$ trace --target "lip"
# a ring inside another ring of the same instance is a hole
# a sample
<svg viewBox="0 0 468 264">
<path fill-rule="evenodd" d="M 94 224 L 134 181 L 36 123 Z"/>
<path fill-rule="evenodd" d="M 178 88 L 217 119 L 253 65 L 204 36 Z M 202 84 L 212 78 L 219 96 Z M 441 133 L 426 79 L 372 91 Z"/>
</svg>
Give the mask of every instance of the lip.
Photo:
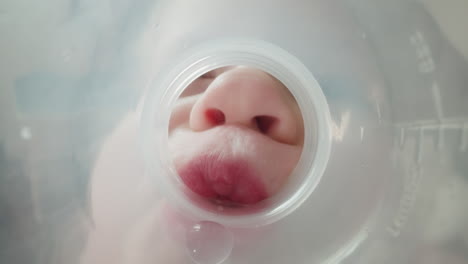
<svg viewBox="0 0 468 264">
<path fill-rule="evenodd" d="M 236 158 L 222 158 L 218 155 L 210 154 L 212 155 L 199 155 L 192 159 L 180 168 L 178 172 L 182 180 L 189 189 L 201 196 L 212 200 L 215 202 L 233 206 L 253 204 L 265 199 L 268 197 L 264 184 L 260 180 L 255 170 L 250 166 L 248 161 Z"/>
</svg>

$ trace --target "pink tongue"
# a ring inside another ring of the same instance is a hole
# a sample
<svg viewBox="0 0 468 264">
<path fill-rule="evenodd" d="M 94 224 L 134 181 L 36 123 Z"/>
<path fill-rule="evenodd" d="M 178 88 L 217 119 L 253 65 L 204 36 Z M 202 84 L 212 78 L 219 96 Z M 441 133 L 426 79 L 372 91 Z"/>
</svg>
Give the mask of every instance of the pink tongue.
<svg viewBox="0 0 468 264">
<path fill-rule="evenodd" d="M 195 159 L 182 169 L 179 173 L 183 181 L 191 190 L 200 195 L 207 198 L 228 201 L 243 204 L 253 204 L 267 198 L 266 192 L 260 181 L 256 179 L 246 162 L 238 161 L 227 161 L 209 157 L 202 157 Z"/>
</svg>

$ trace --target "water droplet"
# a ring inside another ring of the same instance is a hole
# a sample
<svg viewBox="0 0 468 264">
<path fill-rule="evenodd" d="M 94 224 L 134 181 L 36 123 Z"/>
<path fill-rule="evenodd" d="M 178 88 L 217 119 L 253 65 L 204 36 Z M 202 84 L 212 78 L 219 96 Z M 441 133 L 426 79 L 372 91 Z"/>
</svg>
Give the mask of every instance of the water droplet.
<svg viewBox="0 0 468 264">
<path fill-rule="evenodd" d="M 32 138 L 32 134 L 31 131 L 29 127 L 23 127 L 20 132 L 20 136 L 25 140 L 28 140 Z"/>
<path fill-rule="evenodd" d="M 187 251 L 194 262 L 198 264 L 219 264 L 225 261 L 231 253 L 234 242 L 233 236 L 231 232 L 223 226 L 217 223 L 208 221 L 203 221 L 196 224 L 186 232 L 186 243 Z"/>
<path fill-rule="evenodd" d="M 363 142 L 364 136 L 364 127 L 362 126 L 360 126 L 360 138 L 361 144 Z"/>
</svg>

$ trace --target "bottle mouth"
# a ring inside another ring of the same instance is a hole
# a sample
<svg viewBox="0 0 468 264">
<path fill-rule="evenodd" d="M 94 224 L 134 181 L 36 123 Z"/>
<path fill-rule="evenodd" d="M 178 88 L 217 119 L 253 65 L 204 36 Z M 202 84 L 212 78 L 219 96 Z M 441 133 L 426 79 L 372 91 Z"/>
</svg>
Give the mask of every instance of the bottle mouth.
<svg viewBox="0 0 468 264">
<path fill-rule="evenodd" d="M 311 194 L 320 181 L 329 159 L 331 146 L 330 118 L 329 107 L 320 86 L 310 71 L 296 58 L 279 47 L 266 42 L 255 40 L 234 40 L 230 39 L 211 42 L 193 49 L 182 55 L 164 72 L 154 77 L 145 98 L 140 127 L 142 148 L 145 158 L 147 173 L 167 201 L 184 213 L 195 219 L 214 222 L 231 227 L 249 227 L 270 224 L 286 216 L 298 208 Z M 207 199 L 195 192 L 185 184 L 170 157 L 169 134 L 168 130 L 172 109 L 186 88 L 200 76 L 205 76 L 214 70 L 235 65 L 242 65 L 260 70 L 274 77 L 286 87 L 294 98 L 302 115 L 304 133 L 300 157 L 297 163 L 284 186 L 272 196 L 254 203 L 245 203 L 231 202 L 227 199 Z"/>
</svg>

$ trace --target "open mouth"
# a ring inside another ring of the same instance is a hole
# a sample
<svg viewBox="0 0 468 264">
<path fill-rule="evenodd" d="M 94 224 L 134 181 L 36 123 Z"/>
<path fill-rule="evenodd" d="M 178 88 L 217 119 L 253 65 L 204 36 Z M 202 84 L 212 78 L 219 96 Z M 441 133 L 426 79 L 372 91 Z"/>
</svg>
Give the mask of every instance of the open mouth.
<svg viewBox="0 0 468 264">
<path fill-rule="evenodd" d="M 256 173 L 246 160 L 222 158 L 216 155 L 202 155 L 193 159 L 179 169 L 178 172 L 183 182 L 194 192 L 203 197 L 210 199 L 215 203 L 231 207 L 254 204 L 263 200 L 268 197 L 264 184 L 260 180 Z"/>
</svg>

